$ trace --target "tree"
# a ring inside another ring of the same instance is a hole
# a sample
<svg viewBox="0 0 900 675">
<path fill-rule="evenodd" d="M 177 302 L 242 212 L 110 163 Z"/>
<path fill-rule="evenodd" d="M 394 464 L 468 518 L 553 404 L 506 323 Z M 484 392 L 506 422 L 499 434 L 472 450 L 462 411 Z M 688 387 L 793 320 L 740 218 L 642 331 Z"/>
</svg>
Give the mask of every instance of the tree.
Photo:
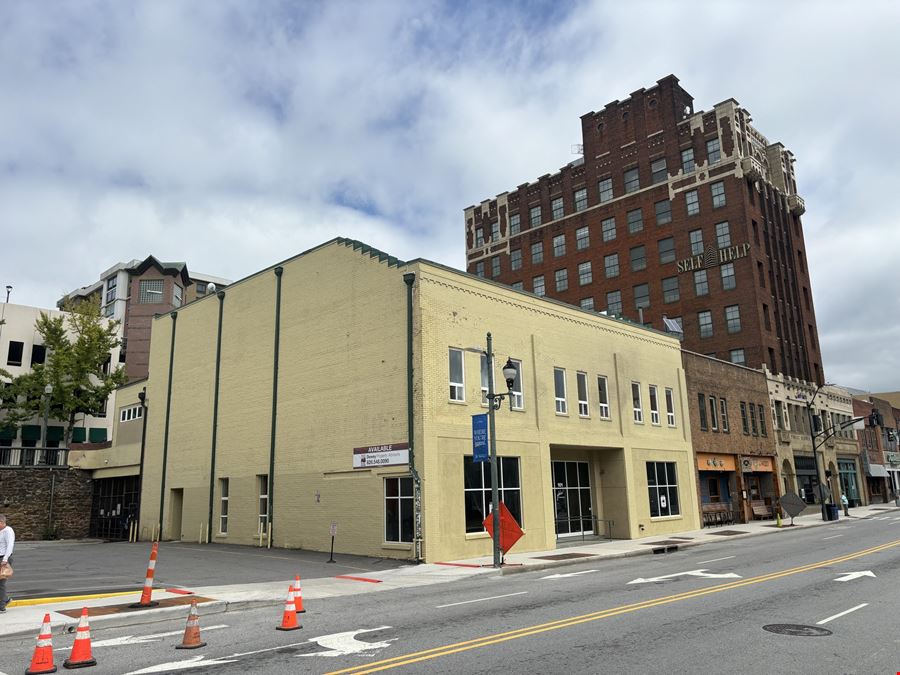
<svg viewBox="0 0 900 675">
<path fill-rule="evenodd" d="M 7 415 L 6 421 L 16 425 L 43 414 L 42 398 L 47 384 L 53 385 L 49 405 L 51 418 L 65 422 L 64 440 L 66 448 L 70 443 L 77 414 L 96 415 L 102 412 L 112 391 L 127 382 L 127 375 L 121 366 L 112 369 L 111 352 L 121 343 L 117 335 L 119 321 L 104 321 L 101 317 L 99 302 L 82 302 L 76 305 L 65 305 L 65 315 L 52 317 L 42 312 L 35 324 L 35 330 L 42 337 L 46 352 L 45 363 L 35 365 L 31 371 L 14 378 L 8 388 L 10 395 L 6 397 Z"/>
</svg>

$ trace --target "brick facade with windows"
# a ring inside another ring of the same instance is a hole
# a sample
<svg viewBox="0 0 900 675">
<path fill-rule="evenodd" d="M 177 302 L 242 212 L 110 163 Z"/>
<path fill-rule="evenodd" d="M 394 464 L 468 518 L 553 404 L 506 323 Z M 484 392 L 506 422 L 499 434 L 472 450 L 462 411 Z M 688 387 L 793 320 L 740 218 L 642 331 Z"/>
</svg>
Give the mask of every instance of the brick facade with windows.
<svg viewBox="0 0 900 675">
<path fill-rule="evenodd" d="M 750 124 L 750 114 L 731 98 L 706 111 L 694 112 L 692 96 L 670 74 L 651 87 L 581 117 L 584 156 L 559 170 L 465 210 L 467 270 L 476 274 L 492 268 L 488 261 L 499 256 L 500 274 L 493 279 L 534 292 L 533 281 L 553 279 L 558 269 L 568 268 L 569 283 L 562 291 L 544 281 L 543 293 L 576 306 L 592 302 L 596 311 L 609 311 L 663 329 L 663 316 L 682 319 L 685 348 L 722 359 L 741 358 L 746 365 L 821 383 L 824 379 L 801 220 L 805 207 L 796 190 L 792 153 L 779 143 L 771 143 Z M 608 256 L 618 253 L 619 275 L 594 272 L 590 284 L 573 283 L 588 262 L 597 271 L 608 270 Z M 552 256 L 554 237 L 565 237 L 565 255 Z M 701 336 L 701 318 L 711 316 L 711 336 Z M 544 250 L 542 258 L 531 255 L 535 247 Z M 513 270 L 512 257 L 523 262 Z M 705 280 L 695 276 L 705 270 Z"/>
</svg>

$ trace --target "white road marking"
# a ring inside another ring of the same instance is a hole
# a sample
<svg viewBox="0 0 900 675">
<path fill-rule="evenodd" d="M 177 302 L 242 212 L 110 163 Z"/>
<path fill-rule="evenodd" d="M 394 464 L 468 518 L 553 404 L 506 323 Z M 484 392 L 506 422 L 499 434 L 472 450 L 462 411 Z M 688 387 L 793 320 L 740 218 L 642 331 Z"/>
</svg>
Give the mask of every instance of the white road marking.
<svg viewBox="0 0 900 675">
<path fill-rule="evenodd" d="M 163 633 L 140 636 L 135 636 L 129 635 L 98 641 L 92 641 L 92 647 L 101 647 L 116 646 L 156 642 L 162 638 L 179 635 L 183 635 L 184 630 L 178 630 Z M 226 625 L 212 625 L 214 626 L 202 627 L 201 633 L 229 627 Z"/>
<path fill-rule="evenodd" d="M 299 642 L 264 649 L 241 653 L 237 653 L 220 658 L 216 658 L 205 661 L 206 656 L 198 656 L 182 661 L 160 664 L 139 670 L 126 673 L 126 675 L 141 675 L 149 673 L 165 672 L 171 670 L 178 670 L 199 667 L 204 667 L 210 665 L 220 665 L 233 662 L 240 657 L 274 651 L 291 647 L 295 647 L 307 644 L 304 642 Z"/>
<path fill-rule="evenodd" d="M 737 556 L 728 556 L 724 557 L 703 561 L 699 561 L 699 564 L 705 564 L 734 558 Z"/>
<path fill-rule="evenodd" d="M 502 595 L 459 602 L 436 606 L 436 608 L 443 608 L 466 604 L 474 603 L 515 596 L 529 593 L 526 591 L 523 592 L 520 592 Z"/>
<path fill-rule="evenodd" d="M 817 625 L 822 625 L 836 619 L 858 610 L 868 605 L 868 603 L 863 603 L 857 606 L 856 606 L 837 614 L 817 622 Z"/>
<path fill-rule="evenodd" d="M 834 535 L 829 537 L 823 538 L 823 540 L 827 540 L 836 538 L 844 536 L 839 534 L 840 535 Z"/>
<path fill-rule="evenodd" d="M 308 640 L 328 649 L 328 651 L 305 654 L 301 654 L 297 656 L 318 656 L 335 657 L 349 655 L 387 647 L 398 638 L 371 643 L 361 641 L 354 639 L 357 634 L 389 629 L 390 625 L 376 628 L 344 632 L 312 638 Z"/>
<path fill-rule="evenodd" d="M 877 576 L 871 571 L 868 570 L 864 571 L 846 573 L 840 577 L 833 579 L 836 581 L 841 581 L 843 582 L 859 578 L 866 576 L 874 578 Z"/>
<path fill-rule="evenodd" d="M 639 578 L 628 582 L 628 584 L 645 583 L 660 581 L 684 575 L 695 576 L 695 577 L 716 579 L 729 578 L 741 578 L 741 576 L 735 573 L 710 573 L 703 569 L 699 569 L 690 571 L 650 578 Z"/>
<path fill-rule="evenodd" d="M 552 579 L 567 578 L 595 572 L 599 570 L 593 569 L 570 573 L 563 573 L 550 575 L 540 578 L 543 579 Z"/>
</svg>

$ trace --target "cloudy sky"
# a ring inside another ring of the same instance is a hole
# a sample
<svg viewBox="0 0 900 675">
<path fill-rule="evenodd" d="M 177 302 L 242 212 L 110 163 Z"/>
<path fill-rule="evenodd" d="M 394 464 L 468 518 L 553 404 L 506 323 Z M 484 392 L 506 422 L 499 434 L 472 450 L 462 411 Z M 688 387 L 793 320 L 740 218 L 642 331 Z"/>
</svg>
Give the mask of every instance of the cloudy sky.
<svg viewBox="0 0 900 675">
<path fill-rule="evenodd" d="M 0 5 L 0 285 L 13 284 L 11 302 L 49 307 L 67 290 L 93 281 L 111 264 L 147 255 L 187 261 L 191 270 L 235 279 L 338 235 L 357 238 L 402 258 L 424 257 L 457 267 L 464 266 L 463 208 L 570 162 L 571 145 L 580 141 L 580 116 L 674 72 L 694 97 L 697 111 L 733 96 L 750 111 L 760 132 L 795 151 L 800 194 L 806 199 L 805 231 L 827 379 L 872 391 L 900 389 L 900 229 L 892 205 L 900 158 L 897 75 L 900 2 L 564 2 L 293 1 L 9 2 Z"/>
</svg>

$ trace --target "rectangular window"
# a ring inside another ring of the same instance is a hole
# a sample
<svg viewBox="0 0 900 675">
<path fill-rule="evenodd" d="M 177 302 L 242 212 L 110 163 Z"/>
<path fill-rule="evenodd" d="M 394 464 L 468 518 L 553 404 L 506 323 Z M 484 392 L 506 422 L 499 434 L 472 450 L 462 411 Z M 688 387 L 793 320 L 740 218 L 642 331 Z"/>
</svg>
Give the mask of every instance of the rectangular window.
<svg viewBox="0 0 900 675">
<path fill-rule="evenodd" d="M 511 214 L 509 219 L 510 231 L 510 235 L 515 235 L 520 233 L 521 229 L 520 216 L 517 212 L 516 214 Z"/>
<path fill-rule="evenodd" d="M 695 169 L 694 154 L 693 148 L 688 148 L 681 151 L 681 158 L 682 170 L 685 174 L 691 172 Z"/>
<path fill-rule="evenodd" d="M 531 244 L 531 261 L 533 265 L 543 263 L 543 242 L 536 242 Z"/>
<path fill-rule="evenodd" d="M 219 534 L 225 535 L 228 531 L 229 499 L 229 478 L 220 478 L 219 481 L 220 507 L 219 530 Z"/>
<path fill-rule="evenodd" d="M 30 362 L 31 366 L 39 365 L 45 363 L 46 359 L 46 347 L 43 345 L 33 344 L 32 349 Z"/>
<path fill-rule="evenodd" d="M 736 288 L 736 281 L 734 267 L 734 263 L 727 263 L 720 266 L 720 271 L 722 282 L 723 290 L 730 290 Z"/>
<path fill-rule="evenodd" d="M 464 363 L 463 351 L 459 349 L 449 348 L 449 374 L 450 400 L 461 402 L 465 400 Z"/>
<path fill-rule="evenodd" d="M 645 246 L 641 245 L 630 248 L 630 266 L 632 271 L 638 271 L 646 269 L 646 255 Z"/>
<path fill-rule="evenodd" d="M 727 333 L 736 333 L 741 331 L 741 322 L 739 306 L 735 305 L 725 307 L 725 314 L 727 329 Z"/>
<path fill-rule="evenodd" d="M 601 224 L 603 241 L 611 241 L 616 239 L 616 226 L 614 218 L 603 219 Z"/>
<path fill-rule="evenodd" d="M 384 498 L 385 542 L 400 543 L 412 543 L 414 536 L 413 481 L 411 477 L 392 477 L 384 479 Z"/>
<path fill-rule="evenodd" d="M 117 277 L 114 276 L 106 280 L 106 285 L 105 304 L 109 305 L 116 300 L 117 292 Z"/>
<path fill-rule="evenodd" d="M 722 432 L 726 433 L 730 432 L 728 417 L 727 401 L 724 397 L 719 399 L 720 417 L 720 427 Z"/>
<path fill-rule="evenodd" d="M 557 235 L 552 238 L 553 256 L 556 257 L 563 257 L 566 253 L 566 246 L 565 235 Z"/>
<path fill-rule="evenodd" d="M 767 428 L 765 414 L 765 409 L 763 405 L 758 405 L 758 410 L 759 428 L 761 436 L 766 437 L 767 435 Z"/>
<path fill-rule="evenodd" d="M 554 382 L 555 402 L 556 414 L 567 414 L 566 386 L 565 377 L 565 369 L 559 368 L 554 368 Z"/>
<path fill-rule="evenodd" d="M 488 406 L 488 401 L 487 397 L 489 389 L 489 376 L 490 374 L 487 355 L 481 353 L 480 358 L 481 406 Z"/>
<path fill-rule="evenodd" d="M 604 262 L 605 278 L 616 278 L 619 274 L 619 263 L 618 254 L 614 253 L 604 257 Z"/>
<path fill-rule="evenodd" d="M 257 475 L 257 480 L 259 499 L 259 516 L 258 516 L 260 531 L 266 532 L 269 521 L 269 484 L 268 475 Z"/>
<path fill-rule="evenodd" d="M 579 301 L 579 305 L 582 309 L 587 310 L 594 310 L 594 297 L 587 297 L 589 298 L 584 298 Z"/>
<path fill-rule="evenodd" d="M 587 188 L 582 188 L 574 191 L 574 207 L 576 212 L 582 211 L 587 208 L 588 199 L 587 196 Z"/>
<path fill-rule="evenodd" d="M 568 282 L 567 269 L 559 269 L 561 270 L 556 270 L 554 274 L 555 278 L 555 283 L 556 291 L 564 291 L 568 289 Z"/>
<path fill-rule="evenodd" d="M 484 236 L 484 232 L 483 228 L 476 228 L 475 233 L 475 246 L 480 247 L 484 245 L 485 241 Z"/>
<path fill-rule="evenodd" d="M 601 419 L 611 419 L 610 410 L 607 377 L 600 375 L 598 378 L 598 389 L 599 415 Z"/>
<path fill-rule="evenodd" d="M 555 220 L 564 217 L 564 211 L 563 198 L 560 197 L 552 199 L 551 204 L 551 216 L 553 220 Z"/>
<path fill-rule="evenodd" d="M 708 398 L 709 406 L 709 417 L 710 427 L 713 432 L 718 432 L 718 404 L 715 396 L 710 395 Z"/>
<path fill-rule="evenodd" d="M 501 272 L 500 256 L 494 256 L 491 260 L 491 274 L 492 278 L 496 278 L 500 276 Z"/>
<path fill-rule="evenodd" d="M 164 281 L 161 279 L 147 279 L 139 281 L 139 304 L 161 304 L 163 301 L 163 295 Z"/>
<path fill-rule="evenodd" d="M 621 291 L 618 290 L 612 291 L 606 293 L 607 314 L 612 314 L 621 315 L 623 311 L 623 307 L 621 295 Z"/>
<path fill-rule="evenodd" d="M 751 403 L 748 403 L 750 423 L 751 427 L 751 433 L 754 437 L 758 435 L 756 408 L 755 404 Z"/>
<path fill-rule="evenodd" d="M 522 365 L 521 361 L 509 359 L 512 364 L 516 369 L 516 374 L 511 391 L 512 393 L 512 408 L 515 410 L 524 410 L 524 398 L 522 386 Z"/>
<path fill-rule="evenodd" d="M 627 212 L 627 224 L 629 234 L 634 234 L 643 230 L 642 210 L 639 208 Z"/>
<path fill-rule="evenodd" d="M 702 311 L 698 313 L 698 317 L 700 337 L 711 337 L 713 334 L 713 325 L 710 311 Z"/>
<path fill-rule="evenodd" d="M 718 248 L 721 249 L 731 246 L 731 241 L 729 224 L 728 221 L 716 224 L 716 235 Z"/>
<path fill-rule="evenodd" d="M 672 221 L 671 202 L 668 198 L 655 203 L 655 207 L 656 223 L 658 226 L 670 223 Z"/>
<path fill-rule="evenodd" d="M 534 276 L 532 281 L 534 294 L 542 297 L 545 296 L 545 284 L 543 275 Z"/>
<path fill-rule="evenodd" d="M 740 403 L 740 408 L 742 424 L 742 430 L 745 435 L 749 435 L 750 433 L 748 417 L 747 412 L 747 406 L 746 402 L 742 401 Z"/>
<path fill-rule="evenodd" d="M 524 290 L 524 286 L 522 281 L 516 281 L 511 284 L 511 288 L 514 290 L 520 291 Z"/>
<path fill-rule="evenodd" d="M 589 247 L 590 241 L 589 232 L 589 228 L 587 226 L 576 229 L 576 235 L 576 250 L 583 250 Z"/>
<path fill-rule="evenodd" d="M 660 414 L 658 396 L 658 389 L 657 385 L 649 385 L 649 401 L 651 421 L 651 425 L 660 425 Z"/>
<path fill-rule="evenodd" d="M 649 495 L 650 517 L 657 517 L 676 516 L 680 514 L 680 510 L 677 483 L 676 462 L 646 462 Z"/>
<path fill-rule="evenodd" d="M 669 427 L 675 427 L 676 425 L 674 398 L 674 393 L 672 388 L 665 388 L 665 396 L 667 416 L 667 423 Z"/>
<path fill-rule="evenodd" d="M 655 160 L 651 164 L 651 183 L 655 184 L 666 181 L 668 176 L 665 157 Z"/>
<path fill-rule="evenodd" d="M 711 165 L 719 162 L 721 157 L 720 150 L 720 143 L 718 138 L 708 140 L 706 143 L 707 159 L 709 164 Z"/>
<path fill-rule="evenodd" d="M 21 366 L 22 364 L 24 347 L 24 343 L 20 341 L 14 341 L 10 340 L 8 347 L 7 365 L 16 366 Z"/>
<path fill-rule="evenodd" d="M 624 171 L 624 176 L 625 194 L 637 191 L 640 187 L 639 174 L 638 167 Z"/>
<path fill-rule="evenodd" d="M 686 192 L 685 193 L 685 198 L 687 210 L 687 214 L 689 216 L 698 214 L 700 210 L 697 190 L 691 190 Z"/>
<path fill-rule="evenodd" d="M 208 288 L 206 283 L 197 282 L 195 289 L 196 293 L 198 296 L 206 294 Z"/>
<path fill-rule="evenodd" d="M 745 354 L 744 349 L 736 349 L 730 350 L 730 361 L 735 364 L 741 365 L 745 365 Z"/>
<path fill-rule="evenodd" d="M 589 417 L 588 387 L 587 384 L 587 374 L 583 372 L 577 372 L 576 376 L 578 403 L 578 413 L 580 417 Z"/>
<path fill-rule="evenodd" d="M 601 203 L 609 201 L 613 198 L 614 194 L 613 193 L 612 178 L 606 178 L 598 182 L 599 199 Z"/>
<path fill-rule="evenodd" d="M 530 228 L 534 228 L 540 226 L 542 218 L 541 209 L 540 205 L 530 208 L 529 215 L 529 220 Z"/>
<path fill-rule="evenodd" d="M 650 306 L 649 291 L 649 284 L 641 284 L 633 287 L 635 305 L 635 309 L 641 309 Z"/>
<path fill-rule="evenodd" d="M 706 401 L 706 396 L 702 393 L 698 393 L 699 428 L 703 431 L 708 431 L 708 423 Z"/>
<path fill-rule="evenodd" d="M 659 260 L 660 264 L 664 264 L 674 262 L 676 257 L 675 250 L 674 238 L 669 237 L 658 241 L 658 246 Z"/>
<path fill-rule="evenodd" d="M 483 261 L 476 262 L 475 271 L 476 275 L 483 278 L 485 277 L 485 266 Z"/>
<path fill-rule="evenodd" d="M 592 283 L 592 265 L 590 261 L 579 263 L 578 267 L 579 285 L 583 286 Z"/>
<path fill-rule="evenodd" d="M 640 384 L 639 382 L 632 382 L 631 384 L 633 408 L 633 421 L 636 423 L 643 423 L 643 413 L 641 397 Z"/>
<path fill-rule="evenodd" d="M 664 303 L 671 303 L 679 301 L 680 297 L 679 281 L 677 277 L 669 277 L 662 280 L 663 298 Z"/>
<path fill-rule="evenodd" d="M 472 455 L 463 456 L 465 517 L 467 534 L 484 532 L 483 520 L 491 513 L 491 470 L 489 462 L 474 463 Z M 525 527 L 521 505 L 521 487 L 519 463 L 519 457 L 498 457 L 498 485 L 500 501 L 504 503 L 521 527 Z"/>
<path fill-rule="evenodd" d="M 493 242 L 497 242 L 501 238 L 500 229 L 500 225 L 499 220 L 492 222 L 490 226 L 491 228 L 491 238 Z"/>
<path fill-rule="evenodd" d="M 521 249 L 516 249 L 511 251 L 510 256 L 510 260 L 511 270 L 513 271 L 521 269 L 522 265 L 522 254 Z"/>
<path fill-rule="evenodd" d="M 712 203 L 714 209 L 724 207 L 726 203 L 725 189 L 724 182 L 720 181 L 711 185 Z"/>
<path fill-rule="evenodd" d="M 707 270 L 698 270 L 693 273 L 694 279 L 695 293 L 697 297 L 701 296 L 708 295 L 709 291 L 707 272 Z"/>
<path fill-rule="evenodd" d="M 702 255 L 704 251 L 703 244 L 703 237 L 702 230 L 697 229 L 690 232 L 689 234 L 691 249 L 691 255 Z"/>
</svg>

